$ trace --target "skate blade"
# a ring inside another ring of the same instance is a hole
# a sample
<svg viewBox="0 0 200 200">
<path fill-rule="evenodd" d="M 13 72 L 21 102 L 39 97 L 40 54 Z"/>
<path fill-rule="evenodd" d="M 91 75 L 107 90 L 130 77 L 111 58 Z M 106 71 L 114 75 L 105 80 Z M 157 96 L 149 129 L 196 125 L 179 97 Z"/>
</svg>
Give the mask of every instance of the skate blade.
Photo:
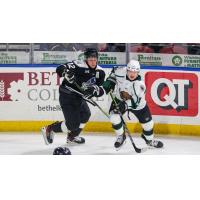
<svg viewBox="0 0 200 200">
<path fill-rule="evenodd" d="M 66 141 L 66 146 L 73 146 L 82 145 L 86 143 L 78 143 L 70 141 Z"/>
<path fill-rule="evenodd" d="M 47 139 L 46 134 L 46 128 L 44 126 L 41 130 L 41 132 L 43 136 L 45 144 L 48 145 L 50 144 Z"/>
<path fill-rule="evenodd" d="M 163 149 L 165 147 L 160 147 L 160 148 L 152 146 L 148 146 L 147 149 L 152 150 L 156 150 L 154 149 L 160 150 L 158 149 Z"/>
</svg>

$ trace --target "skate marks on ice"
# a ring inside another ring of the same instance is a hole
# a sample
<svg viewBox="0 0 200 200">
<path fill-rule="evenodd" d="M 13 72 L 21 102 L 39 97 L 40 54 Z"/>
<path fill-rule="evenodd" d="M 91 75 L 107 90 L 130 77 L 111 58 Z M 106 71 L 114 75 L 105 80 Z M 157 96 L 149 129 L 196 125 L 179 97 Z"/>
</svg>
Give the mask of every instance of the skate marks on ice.
<svg viewBox="0 0 200 200">
<path fill-rule="evenodd" d="M 37 133 L 19 134 L 21 133 L 0 133 L 0 155 L 52 155 L 55 148 L 59 146 L 64 146 L 68 147 L 73 155 L 158 155 L 181 154 L 200 154 L 200 138 L 196 137 L 174 137 L 170 136 L 162 137 L 156 137 L 164 142 L 164 149 L 152 149 L 148 148 L 146 152 L 139 154 L 135 152 L 128 138 L 126 142 L 119 151 L 116 151 L 114 147 L 115 136 L 113 135 L 98 134 L 94 135 L 88 134 L 84 134 L 83 136 L 86 140 L 86 144 L 76 145 L 70 145 L 66 144 L 66 135 L 60 134 L 55 135 L 54 142 L 52 145 L 45 145 L 43 139 L 41 135 Z M 139 136 L 134 136 L 133 138 L 136 145 L 141 148 L 146 147 L 145 143 Z"/>
</svg>

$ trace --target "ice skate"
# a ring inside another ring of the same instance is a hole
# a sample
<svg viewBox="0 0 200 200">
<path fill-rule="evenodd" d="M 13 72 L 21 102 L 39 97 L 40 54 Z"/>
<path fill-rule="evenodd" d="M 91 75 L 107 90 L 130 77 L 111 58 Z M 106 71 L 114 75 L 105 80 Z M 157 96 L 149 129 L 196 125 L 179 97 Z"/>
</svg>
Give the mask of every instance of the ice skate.
<svg viewBox="0 0 200 200">
<path fill-rule="evenodd" d="M 126 138 L 126 136 L 124 132 L 123 134 L 118 136 L 116 142 L 114 144 L 115 149 L 116 147 L 116 150 L 119 150 L 125 142 Z"/>
<path fill-rule="evenodd" d="M 84 144 L 85 143 L 85 139 L 82 137 L 78 136 L 74 136 L 69 133 L 67 139 L 67 143 L 70 144 Z"/>
<path fill-rule="evenodd" d="M 164 145 L 161 141 L 153 139 L 154 140 L 147 140 L 145 136 L 144 137 L 143 133 L 141 137 L 145 140 L 146 144 L 150 147 L 158 148 L 162 148 Z"/>
<path fill-rule="evenodd" d="M 56 133 L 54 133 L 52 128 L 54 124 L 55 126 L 55 124 L 59 122 L 56 122 L 52 124 L 44 127 L 41 129 L 41 132 L 42 134 L 46 145 L 52 144 L 53 143 L 54 135 Z"/>
</svg>

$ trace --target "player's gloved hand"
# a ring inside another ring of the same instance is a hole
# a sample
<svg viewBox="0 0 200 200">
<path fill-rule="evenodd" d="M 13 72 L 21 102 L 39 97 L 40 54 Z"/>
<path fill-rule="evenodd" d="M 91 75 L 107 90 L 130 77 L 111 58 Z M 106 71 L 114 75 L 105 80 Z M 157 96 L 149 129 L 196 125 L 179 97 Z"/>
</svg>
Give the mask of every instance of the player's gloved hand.
<svg viewBox="0 0 200 200">
<path fill-rule="evenodd" d="M 125 101 L 127 100 L 131 100 L 132 99 L 131 95 L 127 92 L 125 91 L 121 91 L 120 94 L 121 98 Z"/>
<path fill-rule="evenodd" d="M 85 88 L 84 92 L 84 96 L 85 98 L 89 98 L 89 99 L 93 97 L 98 97 L 100 93 L 100 89 L 99 86 L 95 85 L 90 85 L 92 86 L 87 86 L 87 88 Z"/>
<path fill-rule="evenodd" d="M 73 65 L 66 65 L 66 68 L 63 73 L 64 74 L 64 78 L 71 84 L 72 84 L 76 81 L 75 78 L 76 67 Z"/>
<path fill-rule="evenodd" d="M 70 71 L 70 69 L 66 74 L 65 72 L 64 78 L 71 84 L 72 84 L 76 81 L 75 78 L 75 73 Z"/>
<path fill-rule="evenodd" d="M 122 114 L 123 114 L 128 110 L 128 106 L 125 101 L 121 101 L 116 105 L 114 105 L 114 109 L 112 110 L 116 113 L 120 113 L 119 112 Z"/>
</svg>

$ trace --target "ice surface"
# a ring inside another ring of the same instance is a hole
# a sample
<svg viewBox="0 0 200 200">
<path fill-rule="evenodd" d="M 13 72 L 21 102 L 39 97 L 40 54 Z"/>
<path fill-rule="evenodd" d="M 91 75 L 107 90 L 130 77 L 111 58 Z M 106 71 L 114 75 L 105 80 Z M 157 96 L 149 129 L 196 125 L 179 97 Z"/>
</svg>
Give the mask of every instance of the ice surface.
<svg viewBox="0 0 200 200">
<path fill-rule="evenodd" d="M 52 155 L 54 148 L 60 146 L 64 146 L 68 147 L 71 151 L 73 155 L 136 155 L 136 154 L 128 138 L 127 137 L 126 144 L 117 152 L 114 147 L 115 135 L 107 133 L 108 134 L 93 134 L 89 133 L 81 135 L 86 139 L 86 144 L 76 145 L 66 145 L 66 134 L 57 134 L 54 139 L 54 143 L 50 145 L 45 145 L 42 135 L 38 133 L 0 133 L 0 155 Z M 162 149 L 149 149 L 145 152 L 141 154 L 145 155 L 158 155 L 181 154 L 200 154 L 200 137 L 186 137 L 160 136 L 155 138 L 157 138 L 164 142 L 165 147 Z M 133 138 L 137 147 L 146 147 L 144 141 L 137 135 L 136 137 L 135 134 Z"/>
</svg>

